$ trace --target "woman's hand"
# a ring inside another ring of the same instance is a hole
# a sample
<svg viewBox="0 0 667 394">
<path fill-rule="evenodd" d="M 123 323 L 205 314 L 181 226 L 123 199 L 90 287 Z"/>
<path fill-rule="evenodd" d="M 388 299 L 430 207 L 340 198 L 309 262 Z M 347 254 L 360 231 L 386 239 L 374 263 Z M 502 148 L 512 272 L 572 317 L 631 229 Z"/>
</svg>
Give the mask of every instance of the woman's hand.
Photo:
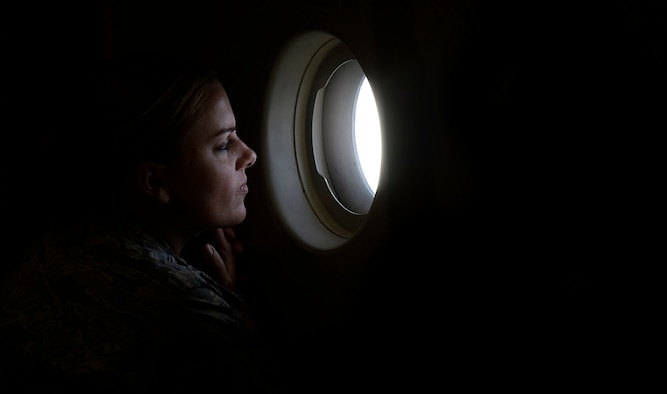
<svg viewBox="0 0 667 394">
<path fill-rule="evenodd" d="M 232 228 L 217 228 L 201 235 L 195 242 L 195 245 L 190 247 L 191 251 L 187 252 L 186 260 L 197 268 L 203 271 L 227 288 L 235 292 L 238 286 L 237 262 L 237 258 L 243 251 L 242 244 L 236 239 L 236 235 Z"/>
</svg>

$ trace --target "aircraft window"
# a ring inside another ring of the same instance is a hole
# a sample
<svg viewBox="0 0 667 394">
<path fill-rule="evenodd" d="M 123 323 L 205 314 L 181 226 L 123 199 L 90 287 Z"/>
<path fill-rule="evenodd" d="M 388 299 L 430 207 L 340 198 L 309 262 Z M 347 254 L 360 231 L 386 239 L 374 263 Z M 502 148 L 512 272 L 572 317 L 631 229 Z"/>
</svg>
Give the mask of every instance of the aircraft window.
<svg viewBox="0 0 667 394">
<path fill-rule="evenodd" d="M 356 234 L 371 209 L 381 182 L 382 139 L 380 121 L 371 82 L 348 47 L 337 38 L 327 33 L 317 31 L 300 35 L 287 43 L 278 57 L 269 84 L 264 122 L 262 155 L 272 200 L 281 222 L 302 245 L 317 250 L 330 250 L 341 246 Z"/>
<path fill-rule="evenodd" d="M 374 95 L 368 79 L 364 78 L 359 90 L 355 107 L 355 117 L 354 130 L 356 151 L 364 177 L 372 191 L 376 192 L 379 179 L 382 154 L 382 147 L 380 122 Z"/>
</svg>

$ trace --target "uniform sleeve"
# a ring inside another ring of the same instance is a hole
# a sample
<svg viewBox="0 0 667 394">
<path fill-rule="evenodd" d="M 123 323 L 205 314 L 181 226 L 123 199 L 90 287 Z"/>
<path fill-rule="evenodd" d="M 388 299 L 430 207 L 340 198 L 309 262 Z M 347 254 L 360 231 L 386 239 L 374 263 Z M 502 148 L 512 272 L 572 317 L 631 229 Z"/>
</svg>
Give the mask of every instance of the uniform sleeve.
<svg viewBox="0 0 667 394">
<path fill-rule="evenodd" d="M 98 253 L 94 250 L 76 259 L 68 259 L 67 264 L 49 264 L 46 268 L 24 275 L 9 293 L 8 303 L 2 305 L 5 312 L 2 318 L 3 381 L 15 383 L 29 391 L 33 388 L 42 392 L 152 392 L 180 390 L 197 390 L 214 385 L 222 392 L 237 393 L 252 392 L 255 382 L 251 342 L 233 294 L 228 294 L 190 267 L 171 260 L 157 266 L 154 260 L 129 259 L 108 252 Z"/>
</svg>

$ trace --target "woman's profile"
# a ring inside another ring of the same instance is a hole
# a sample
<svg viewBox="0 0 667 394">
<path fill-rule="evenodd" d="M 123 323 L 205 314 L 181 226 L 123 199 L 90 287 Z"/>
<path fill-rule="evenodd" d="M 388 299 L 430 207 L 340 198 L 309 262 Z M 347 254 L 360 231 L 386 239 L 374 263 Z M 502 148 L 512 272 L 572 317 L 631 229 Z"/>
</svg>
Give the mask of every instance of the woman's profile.
<svg viewBox="0 0 667 394">
<path fill-rule="evenodd" d="M 14 383 L 14 391 L 57 392 L 64 390 L 83 390 L 91 392 L 109 392 L 204 388 L 212 384 L 226 392 L 244 392 L 258 390 L 251 338 L 244 322 L 243 299 L 239 296 L 236 266 L 240 246 L 232 229 L 246 219 L 245 197 L 249 191 L 247 170 L 256 162 L 257 154 L 241 140 L 228 95 L 212 67 L 171 56 L 138 56 L 113 60 L 101 66 L 86 83 L 86 104 L 72 109 L 73 123 L 56 148 L 64 186 L 62 209 L 50 231 L 34 243 L 2 286 L 0 311 L 1 381 Z"/>
</svg>

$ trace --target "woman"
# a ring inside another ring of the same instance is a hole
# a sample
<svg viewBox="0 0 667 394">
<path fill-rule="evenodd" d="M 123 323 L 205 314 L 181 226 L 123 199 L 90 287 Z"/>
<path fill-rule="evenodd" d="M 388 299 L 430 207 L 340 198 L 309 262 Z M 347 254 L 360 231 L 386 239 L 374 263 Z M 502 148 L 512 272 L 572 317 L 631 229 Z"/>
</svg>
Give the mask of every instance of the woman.
<svg viewBox="0 0 667 394">
<path fill-rule="evenodd" d="M 55 392 L 80 389 L 92 392 L 119 392 L 215 386 L 226 392 L 258 391 L 253 343 L 244 324 L 242 303 L 237 294 L 236 253 L 241 250 L 232 229 L 246 218 L 244 199 L 248 192 L 247 169 L 255 163 L 257 154 L 240 139 L 227 93 L 214 72 L 202 65 L 173 58 L 139 57 L 112 61 L 104 65 L 85 86 L 92 89 L 84 98 L 86 106 L 72 108 L 72 119 L 80 119 L 81 128 L 71 124 L 69 137 L 62 137 L 53 151 L 64 161 L 59 175 L 71 177 L 56 226 L 36 243 L 3 286 L 0 322 L 2 368 L 0 384 L 11 385 L 13 391 Z"/>
</svg>

